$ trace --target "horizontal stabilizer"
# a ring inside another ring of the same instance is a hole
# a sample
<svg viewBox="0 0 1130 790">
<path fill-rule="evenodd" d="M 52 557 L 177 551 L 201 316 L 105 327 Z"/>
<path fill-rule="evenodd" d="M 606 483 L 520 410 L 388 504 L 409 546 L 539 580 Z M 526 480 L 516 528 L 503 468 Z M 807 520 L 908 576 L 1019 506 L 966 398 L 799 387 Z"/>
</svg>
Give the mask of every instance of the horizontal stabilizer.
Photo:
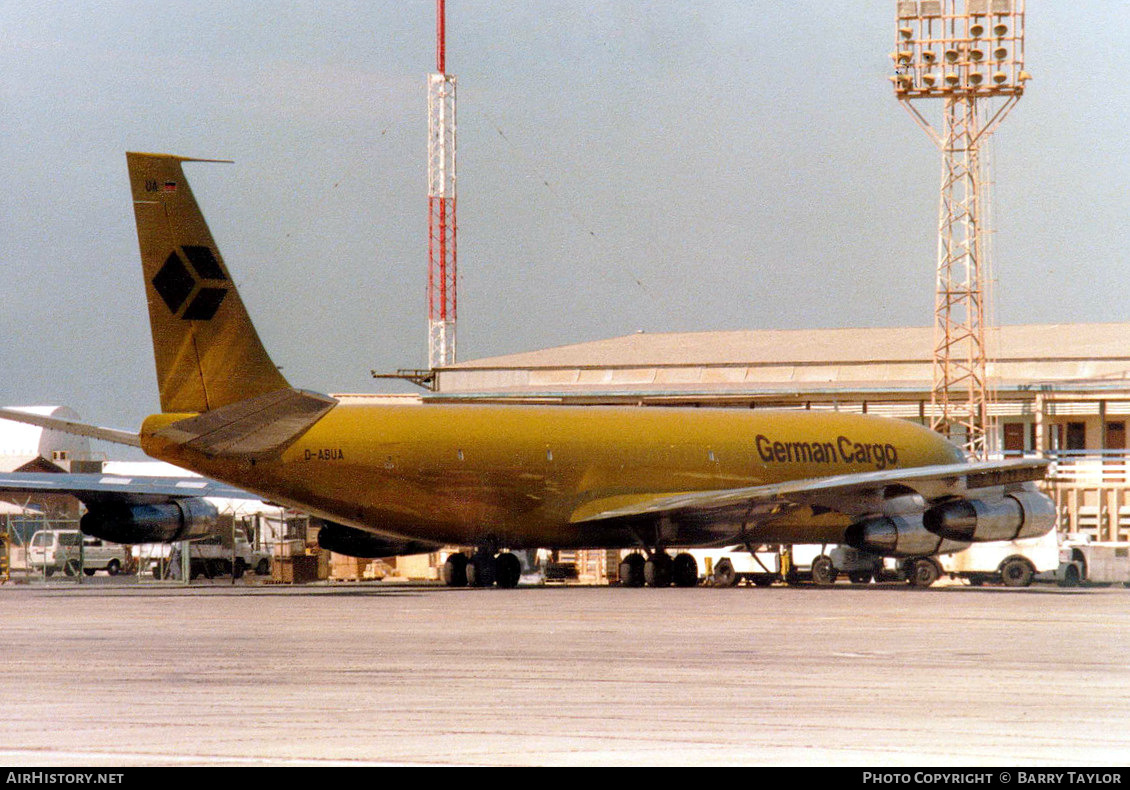
<svg viewBox="0 0 1130 790">
<path fill-rule="evenodd" d="M 140 447 L 140 440 L 138 434 L 121 430 L 99 427 L 53 417 L 7 408 L 0 408 L 0 418 L 29 424 L 48 429 L 136 447 Z"/>
<path fill-rule="evenodd" d="M 337 400 L 325 395 L 289 388 L 284 388 L 175 422 L 155 432 L 154 436 L 182 445 L 209 457 L 256 457 L 274 455 L 283 451 L 337 404 Z"/>
</svg>

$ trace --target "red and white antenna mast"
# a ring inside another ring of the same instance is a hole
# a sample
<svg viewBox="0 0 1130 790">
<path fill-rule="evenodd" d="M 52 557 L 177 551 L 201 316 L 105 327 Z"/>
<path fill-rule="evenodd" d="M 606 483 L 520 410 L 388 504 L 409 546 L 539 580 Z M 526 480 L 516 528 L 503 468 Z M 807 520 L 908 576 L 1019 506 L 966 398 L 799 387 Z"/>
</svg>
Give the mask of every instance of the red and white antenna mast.
<svg viewBox="0 0 1130 790">
<path fill-rule="evenodd" d="M 429 127 L 428 157 L 429 253 L 428 293 L 429 313 L 429 367 L 433 369 L 452 365 L 456 360 L 457 271 L 456 266 L 456 82 L 454 76 L 446 74 L 445 0 L 437 0 L 437 41 L 436 45 L 437 73 L 429 74 L 428 87 Z"/>
</svg>

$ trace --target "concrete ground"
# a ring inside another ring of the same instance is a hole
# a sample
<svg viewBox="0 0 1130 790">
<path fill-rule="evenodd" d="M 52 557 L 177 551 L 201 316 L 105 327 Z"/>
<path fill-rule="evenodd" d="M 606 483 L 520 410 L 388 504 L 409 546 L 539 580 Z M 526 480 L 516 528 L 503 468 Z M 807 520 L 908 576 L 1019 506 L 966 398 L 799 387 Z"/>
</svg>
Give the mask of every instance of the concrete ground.
<svg viewBox="0 0 1130 790">
<path fill-rule="evenodd" d="M 522 764 L 934 766 L 959 765 L 1126 765 L 1130 744 L 1130 590 L 1036 587 L 1019 591 L 951 586 L 922 591 L 893 586 L 752 589 L 521 588 L 508 591 L 372 584 L 294 588 L 216 583 L 188 588 L 112 581 L 99 577 L 81 587 L 63 583 L 0 586 L 0 663 L 2 667 L 0 765 Z"/>
</svg>

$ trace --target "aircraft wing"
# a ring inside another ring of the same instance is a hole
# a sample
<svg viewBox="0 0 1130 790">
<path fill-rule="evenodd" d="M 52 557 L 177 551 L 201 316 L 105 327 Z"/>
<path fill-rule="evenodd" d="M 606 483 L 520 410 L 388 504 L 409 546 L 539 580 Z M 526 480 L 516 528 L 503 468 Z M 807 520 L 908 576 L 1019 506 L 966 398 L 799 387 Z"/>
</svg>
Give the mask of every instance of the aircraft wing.
<svg viewBox="0 0 1130 790">
<path fill-rule="evenodd" d="M 69 494 L 88 504 L 127 503 L 162 503 L 178 499 L 209 497 L 258 500 L 262 498 L 226 484 L 199 477 L 154 477 L 88 473 L 14 473 L 0 473 L 0 494 Z"/>
<path fill-rule="evenodd" d="M 929 466 L 804 479 L 766 485 L 728 489 L 666 494 L 639 499 L 621 496 L 587 503 L 573 514 L 572 523 L 586 523 L 640 516 L 696 516 L 711 512 L 738 509 L 763 510 L 776 506 L 820 506 L 852 516 L 864 516 L 877 512 L 885 491 L 891 487 L 910 489 L 922 495 L 927 501 L 961 495 L 972 490 L 1015 485 L 1044 478 L 1049 460 L 1030 458 Z"/>
</svg>

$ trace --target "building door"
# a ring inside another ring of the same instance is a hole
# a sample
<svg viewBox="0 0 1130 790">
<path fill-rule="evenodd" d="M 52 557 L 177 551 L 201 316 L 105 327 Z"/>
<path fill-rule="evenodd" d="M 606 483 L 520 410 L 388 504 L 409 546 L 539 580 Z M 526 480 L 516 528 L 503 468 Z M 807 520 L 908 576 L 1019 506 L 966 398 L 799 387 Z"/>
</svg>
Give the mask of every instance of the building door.
<svg viewBox="0 0 1130 790">
<path fill-rule="evenodd" d="M 1003 448 L 1006 453 L 1013 454 L 1021 454 L 1025 449 L 1025 427 L 1023 423 L 1005 423 L 1003 426 Z"/>
<path fill-rule="evenodd" d="M 1104 446 L 1104 449 L 1111 450 L 1122 450 L 1126 448 L 1126 423 L 1123 421 L 1106 422 Z"/>
<path fill-rule="evenodd" d="M 1066 426 L 1066 445 L 1064 449 L 1071 451 L 1076 450 L 1080 451 L 1086 449 L 1086 425 L 1082 422 L 1068 422 Z"/>
</svg>

